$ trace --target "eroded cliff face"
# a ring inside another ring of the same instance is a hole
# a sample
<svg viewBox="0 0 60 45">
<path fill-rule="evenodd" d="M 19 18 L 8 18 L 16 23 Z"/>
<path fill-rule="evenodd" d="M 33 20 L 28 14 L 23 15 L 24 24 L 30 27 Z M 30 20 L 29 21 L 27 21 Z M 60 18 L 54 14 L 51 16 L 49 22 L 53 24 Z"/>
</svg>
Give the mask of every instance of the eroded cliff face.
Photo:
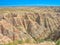
<svg viewBox="0 0 60 45">
<path fill-rule="evenodd" d="M 56 40 L 60 38 L 60 12 L 58 10 L 59 8 L 58 7 L 54 8 L 53 6 L 53 8 L 49 7 L 43 7 L 45 8 L 39 7 L 27 7 L 29 8 L 26 7 L 24 8 L 1 8 L 0 11 L 0 45 L 2 43 L 3 44 L 15 41 L 16 40 L 23 40 L 21 41 L 26 42 L 28 39 L 30 43 L 39 42 L 38 40 L 42 39 L 46 40 L 49 39 Z"/>
</svg>

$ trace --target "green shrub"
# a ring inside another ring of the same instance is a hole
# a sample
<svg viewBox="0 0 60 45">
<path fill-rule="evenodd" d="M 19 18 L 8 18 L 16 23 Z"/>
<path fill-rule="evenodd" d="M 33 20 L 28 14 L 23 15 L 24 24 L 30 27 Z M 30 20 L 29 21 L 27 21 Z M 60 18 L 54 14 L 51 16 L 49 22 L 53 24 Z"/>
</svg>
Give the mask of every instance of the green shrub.
<svg viewBox="0 0 60 45">
<path fill-rule="evenodd" d="M 23 40 L 18 40 L 18 44 L 22 44 L 23 42 Z"/>
<path fill-rule="evenodd" d="M 56 41 L 56 45 L 60 45 L 60 39 Z"/>
<path fill-rule="evenodd" d="M 51 39 L 47 39 L 46 41 L 53 41 Z"/>
<path fill-rule="evenodd" d="M 43 39 L 38 39 L 37 42 L 38 43 L 46 41 Z"/>
<path fill-rule="evenodd" d="M 30 43 L 30 39 L 26 39 L 25 41 L 26 43 Z"/>
</svg>

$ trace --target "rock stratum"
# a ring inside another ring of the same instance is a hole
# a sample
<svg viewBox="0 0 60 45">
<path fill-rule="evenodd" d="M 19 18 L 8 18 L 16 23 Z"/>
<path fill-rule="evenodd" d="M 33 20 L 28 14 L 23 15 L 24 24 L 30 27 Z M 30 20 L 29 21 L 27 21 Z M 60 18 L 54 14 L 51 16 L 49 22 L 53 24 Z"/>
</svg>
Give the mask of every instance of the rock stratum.
<svg viewBox="0 0 60 45">
<path fill-rule="evenodd" d="M 47 41 L 48 39 L 52 39 L 50 40 L 55 41 L 59 39 L 60 37 L 60 8 L 58 7 L 21 7 L 9 8 L 5 7 L 7 8 L 0 8 L 0 44 L 7 44 L 11 42 L 19 41 L 20 43 L 24 42 L 22 43 L 38 43 L 42 41 L 43 40 Z M 41 45 L 48 45 L 46 44 L 38 44 Z M 16 44 L 11 44 L 14 45 Z M 47 43 L 49 43 L 48 41 Z"/>
</svg>

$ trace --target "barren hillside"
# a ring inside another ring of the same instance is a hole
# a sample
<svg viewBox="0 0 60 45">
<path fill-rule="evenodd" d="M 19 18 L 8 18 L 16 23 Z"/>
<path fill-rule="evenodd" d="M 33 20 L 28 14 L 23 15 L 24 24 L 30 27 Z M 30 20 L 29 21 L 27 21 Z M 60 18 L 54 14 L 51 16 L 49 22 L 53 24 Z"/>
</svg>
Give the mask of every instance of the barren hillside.
<svg viewBox="0 0 60 45">
<path fill-rule="evenodd" d="M 38 43 L 49 40 L 49 39 L 53 42 L 59 40 L 60 38 L 60 8 L 58 7 L 18 7 L 14 8 L 0 8 L 0 44 L 4 44 L 2 45 L 10 43 L 15 43 L 13 44 L 11 45 L 15 45 L 15 44 L 16 42 L 17 44 L 16 45 L 19 44 L 24 43 Z M 47 44 L 42 44 L 45 45 L 49 45 Z M 40 44 L 38 45 L 43 45 L 41 44 Z M 49 43 L 48 41 L 47 43 Z"/>
</svg>

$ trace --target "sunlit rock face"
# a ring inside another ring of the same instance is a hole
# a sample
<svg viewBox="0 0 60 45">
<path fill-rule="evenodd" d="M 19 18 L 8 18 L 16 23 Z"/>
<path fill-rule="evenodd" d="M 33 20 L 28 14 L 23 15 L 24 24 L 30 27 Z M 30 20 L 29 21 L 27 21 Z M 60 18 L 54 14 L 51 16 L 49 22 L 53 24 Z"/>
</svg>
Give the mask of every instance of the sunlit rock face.
<svg viewBox="0 0 60 45">
<path fill-rule="evenodd" d="M 59 7 L 54 8 L 56 7 L 32 7 L 20 8 L 22 7 L 18 8 L 19 7 L 15 8 L 1 8 L 0 11 L 0 42 L 1 40 L 0 44 L 1 42 L 2 44 L 12 42 L 16 40 L 22 40 L 24 42 L 28 39 L 30 43 L 38 42 L 38 40 L 42 39 L 46 40 L 49 39 L 56 40 L 60 38 L 60 34 L 59 36 L 60 32 L 60 16 Z"/>
</svg>

